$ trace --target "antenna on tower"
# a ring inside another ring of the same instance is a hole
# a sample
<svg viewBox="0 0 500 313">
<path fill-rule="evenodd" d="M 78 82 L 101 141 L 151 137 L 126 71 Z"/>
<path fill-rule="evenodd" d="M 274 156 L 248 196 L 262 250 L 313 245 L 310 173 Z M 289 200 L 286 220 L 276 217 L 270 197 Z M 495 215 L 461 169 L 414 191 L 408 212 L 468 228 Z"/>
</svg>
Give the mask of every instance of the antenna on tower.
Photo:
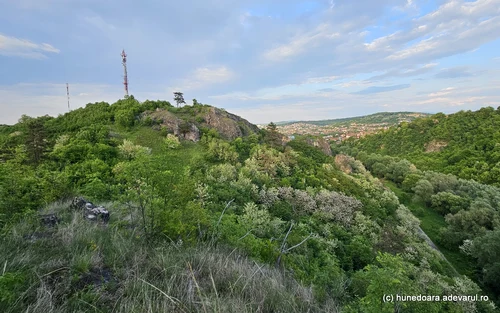
<svg viewBox="0 0 500 313">
<path fill-rule="evenodd" d="M 69 89 L 69 85 L 70 84 L 66 83 L 67 95 L 68 111 L 70 111 L 70 102 Z"/>
<path fill-rule="evenodd" d="M 126 62 L 127 55 L 124 50 L 123 48 L 121 55 L 122 57 L 122 64 L 124 68 L 124 83 L 123 81 L 125 92 L 125 97 L 128 97 L 128 80 Z"/>
</svg>

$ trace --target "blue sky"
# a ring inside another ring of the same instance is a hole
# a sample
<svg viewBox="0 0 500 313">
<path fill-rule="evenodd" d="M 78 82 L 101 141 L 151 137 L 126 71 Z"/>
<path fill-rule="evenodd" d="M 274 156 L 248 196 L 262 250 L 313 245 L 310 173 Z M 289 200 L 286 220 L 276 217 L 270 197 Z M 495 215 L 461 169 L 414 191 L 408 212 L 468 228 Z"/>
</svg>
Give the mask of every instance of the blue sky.
<svg viewBox="0 0 500 313">
<path fill-rule="evenodd" d="M 500 0 L 309 0 L 305 1 L 283 0 L 196 0 L 174 1 L 146 0 L 142 1 L 122 0 L 0 0 L 0 123 L 13 124 L 24 114 L 33 116 L 62 114 L 66 111 L 66 81 L 70 84 L 71 104 L 74 109 L 91 102 L 106 101 L 112 103 L 123 96 L 121 51 L 124 47 L 128 55 L 130 93 L 140 100 L 165 99 L 173 102 L 173 91 L 183 91 L 188 103 L 194 98 L 203 103 L 225 108 L 255 123 L 286 120 L 307 120 L 348 117 L 383 111 L 454 112 L 461 110 L 475 110 L 485 106 L 500 107 Z"/>
</svg>

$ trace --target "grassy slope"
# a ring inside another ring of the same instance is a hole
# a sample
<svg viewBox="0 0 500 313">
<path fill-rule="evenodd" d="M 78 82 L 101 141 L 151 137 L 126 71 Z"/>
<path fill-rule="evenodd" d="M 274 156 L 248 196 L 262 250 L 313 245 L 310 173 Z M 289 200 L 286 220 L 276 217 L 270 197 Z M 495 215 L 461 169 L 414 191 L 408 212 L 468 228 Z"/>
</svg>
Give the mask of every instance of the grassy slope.
<svg viewBox="0 0 500 313">
<path fill-rule="evenodd" d="M 226 247 L 203 244 L 191 246 L 182 244 L 149 243 L 139 236 L 135 228 L 138 223 L 138 213 L 122 205 L 111 203 L 104 204 L 112 213 L 111 223 L 107 227 L 83 220 L 80 214 L 71 212 L 68 203 L 59 203 L 46 208 L 43 213 L 56 213 L 63 221 L 58 227 L 52 228 L 41 226 L 36 218 L 18 224 L 0 240 L 0 259 L 5 267 L 3 274 L 7 273 L 13 279 L 21 278 L 19 284 L 0 280 L 0 312 L 227 312 L 245 312 L 266 311 L 303 312 L 309 310 L 313 312 L 334 311 L 335 304 L 328 303 L 320 308 L 313 299 L 312 290 L 302 286 L 287 274 L 264 265 L 260 265 Z M 201 146 L 191 142 L 183 142 L 181 149 L 162 151 L 163 139 L 159 132 L 147 127 L 136 127 L 127 131 L 113 127 L 114 136 L 121 140 L 128 139 L 134 143 L 151 148 L 153 154 L 163 154 L 168 169 L 179 174 L 204 152 Z"/>
<path fill-rule="evenodd" d="M 412 201 L 409 195 L 397 187 L 395 183 L 385 180 L 384 184 L 394 192 L 398 197 L 401 203 L 408 207 L 421 222 L 421 228 L 435 244 L 450 263 L 459 273 L 471 277 L 473 276 L 473 264 L 471 260 L 467 258 L 461 253 L 456 251 L 452 251 L 439 244 L 440 229 L 446 227 L 447 225 L 443 216 L 431 209 Z"/>
<path fill-rule="evenodd" d="M 56 228 L 41 227 L 36 221 L 29 223 L 24 221 L 14 227 L 11 232 L 0 241 L 1 260 L 5 263 L 4 272 L 13 277 L 22 277 L 21 283 L 4 285 L 0 280 L 0 296 L 8 295 L 9 299 L 0 298 L 0 312 L 7 312 L 213 312 L 274 312 L 278 310 L 285 312 L 320 312 L 333 310 L 333 305 L 320 309 L 316 306 L 310 289 L 302 286 L 281 271 L 255 263 L 233 251 L 224 247 L 207 245 L 186 246 L 182 244 L 149 243 L 138 235 L 133 225 L 134 218 L 128 218 L 129 209 L 110 203 L 106 204 L 113 212 L 110 226 L 105 226 L 83 220 L 81 214 L 71 212 L 68 208 L 68 203 L 61 203 L 46 209 L 62 216 L 62 223 Z"/>
</svg>

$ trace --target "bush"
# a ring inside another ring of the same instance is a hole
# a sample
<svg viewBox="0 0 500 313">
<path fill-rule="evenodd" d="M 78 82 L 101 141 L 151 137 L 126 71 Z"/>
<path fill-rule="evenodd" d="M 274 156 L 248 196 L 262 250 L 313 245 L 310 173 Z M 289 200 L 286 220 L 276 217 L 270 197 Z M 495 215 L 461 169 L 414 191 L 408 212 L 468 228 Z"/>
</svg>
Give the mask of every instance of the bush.
<svg viewBox="0 0 500 313">
<path fill-rule="evenodd" d="M 172 134 L 167 134 L 167 137 L 164 139 L 164 143 L 167 149 L 176 149 L 180 147 L 180 145 L 181 145 L 179 140 L 178 137 Z"/>
<path fill-rule="evenodd" d="M 119 110 L 115 115 L 115 122 L 119 125 L 125 128 L 129 128 L 133 126 L 134 126 L 135 120 L 135 116 L 132 110 Z"/>
</svg>

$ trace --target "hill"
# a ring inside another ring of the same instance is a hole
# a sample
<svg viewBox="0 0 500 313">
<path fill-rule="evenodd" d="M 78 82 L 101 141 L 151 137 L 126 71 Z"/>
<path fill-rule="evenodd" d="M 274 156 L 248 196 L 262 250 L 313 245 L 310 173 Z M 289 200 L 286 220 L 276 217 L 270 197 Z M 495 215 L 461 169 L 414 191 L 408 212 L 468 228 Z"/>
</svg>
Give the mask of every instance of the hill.
<svg viewBox="0 0 500 313">
<path fill-rule="evenodd" d="M 131 97 L 112 103 L 95 103 L 58 117 L 21 118 L 19 123 L 0 131 L 0 246 L 2 265 L 0 280 L 0 312 L 315 312 L 393 312 L 395 304 L 405 312 L 495 312 L 490 301 L 464 302 L 443 301 L 382 303 L 383 296 L 389 294 L 446 296 L 451 295 L 485 295 L 476 276 L 463 276 L 424 236 L 418 220 L 396 195 L 358 161 L 345 155 L 327 155 L 305 139 L 282 143 L 280 134 L 274 128 L 254 132 L 255 127 L 241 118 L 210 106 L 197 105 L 174 108 L 166 101 L 147 101 L 140 103 Z M 71 206 L 74 196 L 82 196 L 96 205 Z M 494 259 L 473 263 L 474 268 L 497 266 Z M 466 186 L 472 200 L 483 185 Z M 109 218 L 99 219 L 99 212 L 110 212 Z M 490 189 L 491 199 L 499 192 Z M 494 235 L 487 242 L 494 246 Z"/>
<path fill-rule="evenodd" d="M 403 123 L 386 131 L 366 137 L 357 141 L 350 141 L 348 145 L 369 153 L 377 153 L 405 158 L 413 163 L 422 170 L 432 170 L 452 174 L 465 179 L 473 179 L 480 182 L 500 186 L 500 110 L 489 107 L 474 112 L 470 111 L 461 111 L 455 114 L 445 115 L 441 113 L 424 118 L 417 119 L 411 123 Z"/>
<path fill-rule="evenodd" d="M 429 115 L 428 113 L 406 112 L 380 112 L 374 114 L 363 116 L 344 118 L 323 120 L 313 121 L 301 121 L 281 122 L 275 124 L 282 126 L 298 123 L 308 124 L 320 126 L 324 126 L 333 125 L 337 126 L 353 124 L 380 124 L 384 123 L 390 125 L 397 124 L 404 121 L 411 121 L 417 118 Z"/>
<path fill-rule="evenodd" d="M 398 124 L 404 122 L 409 122 L 419 117 L 428 116 L 424 113 L 402 112 L 391 113 L 389 112 L 384 112 L 365 116 L 338 119 L 315 121 L 307 121 L 277 124 L 279 131 L 288 136 L 297 135 L 309 135 L 322 136 L 325 140 L 338 143 L 349 138 L 354 137 L 359 138 L 371 134 Z"/>
</svg>

